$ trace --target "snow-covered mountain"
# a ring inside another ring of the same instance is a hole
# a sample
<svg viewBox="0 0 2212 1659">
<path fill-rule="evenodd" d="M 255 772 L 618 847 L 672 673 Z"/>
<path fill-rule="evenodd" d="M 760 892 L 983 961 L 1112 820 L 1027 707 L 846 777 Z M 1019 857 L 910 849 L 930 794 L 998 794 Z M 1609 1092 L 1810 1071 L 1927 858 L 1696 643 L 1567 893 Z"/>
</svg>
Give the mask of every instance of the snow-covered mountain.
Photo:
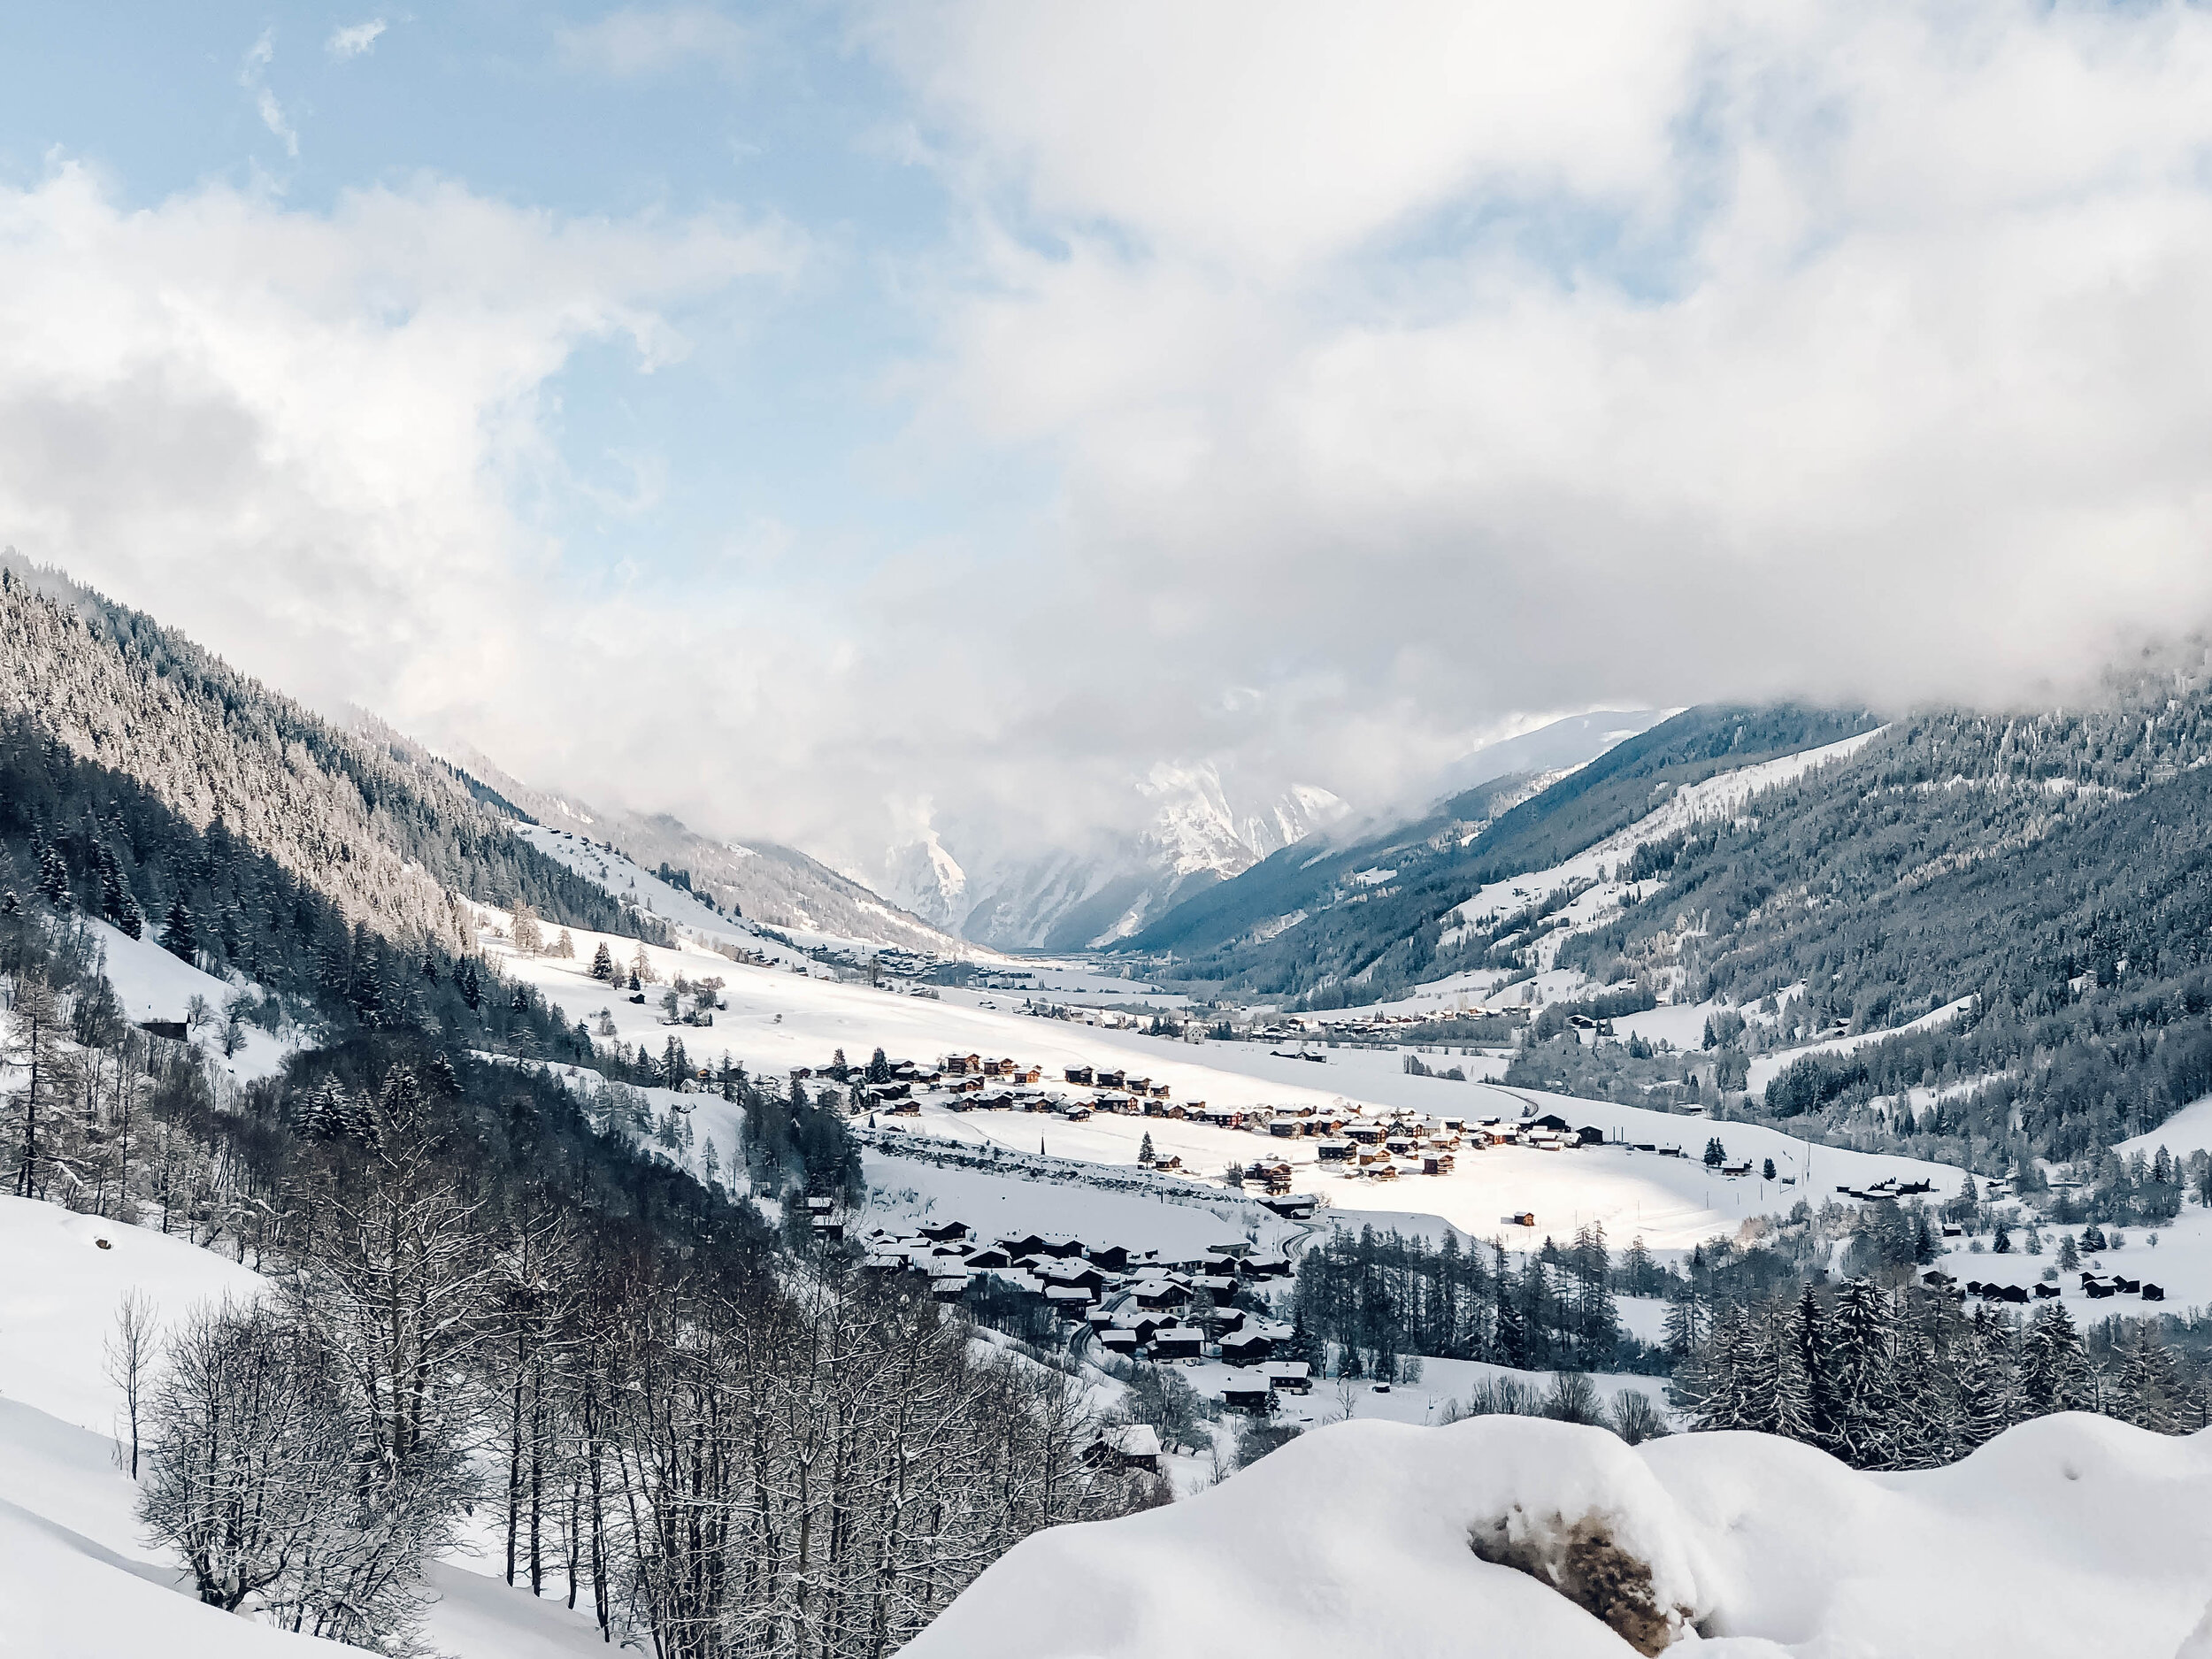
<svg viewBox="0 0 2212 1659">
<path fill-rule="evenodd" d="M 744 918 L 775 928 L 952 956 L 966 954 L 962 943 L 926 914 L 915 914 L 796 849 L 765 841 L 715 839 L 666 814 L 646 815 L 603 808 L 513 779 L 487 757 L 471 751 L 463 761 L 470 772 L 506 802 L 544 824 L 607 842 L 650 872 L 664 864 L 687 873 L 694 889 L 724 910 L 733 906 Z"/>
<path fill-rule="evenodd" d="M 993 848 L 987 832 L 927 825 L 918 837 L 887 851 L 876 881 L 887 896 L 941 929 L 997 948 L 1082 949 L 1128 936 L 1190 895 L 1240 872 L 1345 816 L 1347 804 L 1324 787 L 1301 784 L 1274 795 L 1243 790 L 1215 764 L 1160 764 L 1132 786 L 1144 826 L 1133 833 L 1097 832 L 1080 847 L 1010 854 Z"/>
</svg>

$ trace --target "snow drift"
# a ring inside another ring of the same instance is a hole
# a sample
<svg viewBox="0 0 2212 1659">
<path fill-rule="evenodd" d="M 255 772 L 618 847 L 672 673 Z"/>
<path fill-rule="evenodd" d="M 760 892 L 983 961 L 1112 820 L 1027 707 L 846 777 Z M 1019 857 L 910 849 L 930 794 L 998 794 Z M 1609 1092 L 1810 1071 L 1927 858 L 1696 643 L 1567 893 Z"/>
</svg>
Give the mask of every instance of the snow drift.
<svg viewBox="0 0 2212 1659">
<path fill-rule="evenodd" d="M 907 1652 L 908 1659 L 1170 1659 L 1194 1654 L 1254 1659 L 1574 1659 L 1673 1649 L 1744 1659 L 1847 1655 L 2165 1659 L 2190 1638 L 2212 1594 L 2212 1433 L 2172 1440 L 2092 1416 L 2067 1414 L 2017 1426 L 1952 1468 L 1908 1475 L 1862 1475 L 1809 1447 L 1756 1434 L 1696 1434 L 1629 1448 L 1605 1432 L 1521 1417 L 1484 1417 L 1439 1429 L 1354 1421 L 1308 1434 L 1217 1488 L 1161 1511 L 1034 1535 L 995 1565 Z"/>
</svg>

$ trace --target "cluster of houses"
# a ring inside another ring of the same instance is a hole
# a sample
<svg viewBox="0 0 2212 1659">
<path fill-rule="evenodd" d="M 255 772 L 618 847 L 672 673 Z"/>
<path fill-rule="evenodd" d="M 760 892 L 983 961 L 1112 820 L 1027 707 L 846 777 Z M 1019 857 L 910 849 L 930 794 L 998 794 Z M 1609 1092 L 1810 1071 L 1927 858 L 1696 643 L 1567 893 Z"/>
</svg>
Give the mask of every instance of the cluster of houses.
<svg viewBox="0 0 2212 1659">
<path fill-rule="evenodd" d="M 1389 1180 L 1402 1175 L 1448 1175 L 1453 1171 L 1457 1155 L 1509 1145 L 1552 1152 L 1605 1144 L 1605 1132 L 1594 1126 L 1575 1126 L 1555 1114 L 1525 1118 L 1396 1116 L 1376 1118 L 1356 1116 L 1328 1123 L 1316 1153 L 1320 1164 L 1335 1166 L 1348 1177 Z M 1279 1135 L 1309 1133 L 1302 1125 L 1289 1129 L 1271 1123 L 1269 1133 Z"/>
<path fill-rule="evenodd" d="M 1214 1106 L 1199 1100 L 1176 1101 L 1171 1085 L 1123 1070 L 1087 1064 L 1063 1066 L 1050 1086 L 1041 1065 L 1012 1058 L 954 1053 L 928 1064 L 904 1059 L 887 1063 L 888 1077 L 856 1086 L 856 1110 L 894 1116 L 918 1116 L 925 1103 L 957 1112 L 999 1110 L 1048 1113 L 1066 1121 L 1083 1121 L 1101 1113 L 1197 1123 L 1281 1141 L 1314 1141 L 1315 1161 L 1346 1178 L 1386 1180 L 1415 1175 L 1448 1176 L 1464 1153 L 1507 1144 L 1555 1152 L 1605 1144 L 1605 1131 L 1593 1125 L 1577 1126 L 1555 1114 L 1525 1118 L 1437 1117 L 1394 1111 L 1375 1116 L 1342 1101 L 1333 1104 Z M 1292 1176 L 1287 1160 L 1256 1159 L 1242 1175 L 1271 1197 L 1287 1197 Z M 1159 1171 L 1181 1170 L 1180 1156 L 1167 1154 L 1151 1163 Z M 1680 1157 L 1680 1148 L 1649 1145 L 1640 1149 Z M 811 1068 L 795 1068 L 795 1082 L 818 1075 Z"/>
<path fill-rule="evenodd" d="M 1222 1397 L 1232 1409 L 1264 1409 L 1274 1392 L 1308 1392 L 1312 1383 L 1308 1363 L 1279 1354 L 1291 1328 L 1237 1304 L 1239 1295 L 1291 1275 L 1289 1259 L 1242 1240 L 1214 1245 L 1194 1258 L 1166 1261 L 1156 1251 L 1133 1252 L 1122 1246 L 1088 1242 L 1068 1233 L 1024 1232 L 984 1240 L 962 1221 L 926 1221 L 906 1232 L 878 1227 L 865 1236 L 864 1270 L 926 1275 L 933 1298 L 948 1302 L 962 1300 L 981 1277 L 1041 1303 L 1077 1335 L 1105 1354 L 1161 1363 L 1217 1361 L 1233 1369 Z"/>
<path fill-rule="evenodd" d="M 1970 1295 L 1988 1302 L 2024 1304 L 2031 1300 L 2054 1300 L 2062 1294 L 2058 1285 L 2041 1281 L 2028 1286 L 1972 1280 L 1962 1281 L 1932 1268 L 1922 1272 L 1921 1284 L 1962 1300 Z M 2105 1299 L 2119 1294 L 2138 1294 L 2145 1302 L 2164 1302 L 2163 1287 L 2125 1277 L 2085 1271 L 2080 1274 L 2083 1293 L 2091 1299 Z"/>
<path fill-rule="evenodd" d="M 1400 1041 L 1406 1028 L 1432 1025 L 1446 1019 L 1486 1018 L 1492 1010 L 1473 1006 L 1415 1013 L 1366 1014 L 1356 1018 L 1333 1020 L 1292 1016 L 1256 1028 L 1250 1033 L 1252 1039 L 1269 1041 L 1298 1041 L 1318 1035 L 1335 1040 Z M 1505 1010 L 1516 1016 L 1525 1017 L 1526 1009 Z"/>
<path fill-rule="evenodd" d="M 1901 1181 L 1893 1178 L 1885 1179 L 1863 1187 L 1839 1183 L 1835 1189 L 1838 1194 L 1865 1202 L 1895 1199 L 1929 1194 L 1933 1190 L 1932 1180 Z"/>
</svg>

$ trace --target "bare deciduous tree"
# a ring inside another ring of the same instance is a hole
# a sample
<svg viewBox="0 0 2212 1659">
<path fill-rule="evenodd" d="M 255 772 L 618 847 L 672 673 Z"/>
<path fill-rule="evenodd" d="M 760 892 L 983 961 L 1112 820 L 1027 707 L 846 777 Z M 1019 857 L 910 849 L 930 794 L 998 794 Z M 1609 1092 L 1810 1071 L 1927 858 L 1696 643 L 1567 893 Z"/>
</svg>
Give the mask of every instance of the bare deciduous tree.
<svg viewBox="0 0 2212 1659">
<path fill-rule="evenodd" d="M 154 1360 L 157 1342 L 153 1304 L 143 1292 L 134 1287 L 126 1293 L 118 1306 L 115 1328 L 104 1343 L 104 1368 L 106 1376 L 122 1395 L 124 1425 L 127 1431 L 127 1471 L 134 1482 L 138 1479 L 141 1461 L 142 1410 L 149 1371 Z M 119 1463 L 123 1456 L 122 1436 L 118 1436 Z"/>
</svg>

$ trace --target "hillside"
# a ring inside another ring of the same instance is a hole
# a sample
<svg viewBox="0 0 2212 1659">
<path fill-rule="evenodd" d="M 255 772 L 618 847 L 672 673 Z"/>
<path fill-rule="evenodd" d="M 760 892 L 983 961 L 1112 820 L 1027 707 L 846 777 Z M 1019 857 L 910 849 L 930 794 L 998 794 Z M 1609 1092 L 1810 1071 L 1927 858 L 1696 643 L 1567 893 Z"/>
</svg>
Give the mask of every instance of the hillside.
<svg viewBox="0 0 2212 1659">
<path fill-rule="evenodd" d="M 668 814 L 644 815 L 604 808 L 512 778 L 486 757 L 468 755 L 467 771 L 516 810 L 547 826 L 567 829 L 608 843 L 649 871 L 682 872 L 693 891 L 718 908 L 774 928 L 956 958 L 972 954 L 964 942 L 797 849 L 762 840 L 718 840 L 699 833 Z"/>
<path fill-rule="evenodd" d="M 1172 952 L 1183 973 L 1253 995 L 1293 995 L 1342 987 L 1325 1005 L 1380 1000 L 1456 965 L 1439 956 L 1445 913 L 1486 883 L 1556 863 L 1642 818 L 1665 793 L 1727 771 L 1834 741 L 1877 724 L 1865 713 L 1781 707 L 1693 709 L 1617 743 L 1555 781 L 1513 774 L 1485 781 L 1440 803 L 1423 819 L 1341 846 L 1291 848 L 1121 941 L 1129 950 Z"/>
<path fill-rule="evenodd" d="M 391 744 L 347 733 L 227 666 L 173 630 L 11 554 L 0 561 L 0 715 L 113 780 L 105 791 L 133 790 L 195 837 L 212 837 L 214 866 L 233 841 L 267 857 L 286 879 L 326 899 L 342 916 L 396 942 L 432 936 L 456 952 L 470 945 L 453 904 L 457 895 L 488 901 L 523 898 L 548 918 L 622 928 L 621 910 L 604 895 L 510 834 L 509 819 L 472 795 L 465 778 Z M 210 914 L 223 903 L 197 879 L 201 868 L 149 866 L 142 836 L 116 845 L 112 825 L 122 806 L 100 806 L 22 781 L 4 793 L 18 852 L 18 880 L 35 879 L 38 847 L 58 845 L 73 881 L 119 880 L 138 913 L 159 921 L 178 897 Z M 94 902 L 115 910 L 126 895 L 111 892 Z"/>
</svg>

